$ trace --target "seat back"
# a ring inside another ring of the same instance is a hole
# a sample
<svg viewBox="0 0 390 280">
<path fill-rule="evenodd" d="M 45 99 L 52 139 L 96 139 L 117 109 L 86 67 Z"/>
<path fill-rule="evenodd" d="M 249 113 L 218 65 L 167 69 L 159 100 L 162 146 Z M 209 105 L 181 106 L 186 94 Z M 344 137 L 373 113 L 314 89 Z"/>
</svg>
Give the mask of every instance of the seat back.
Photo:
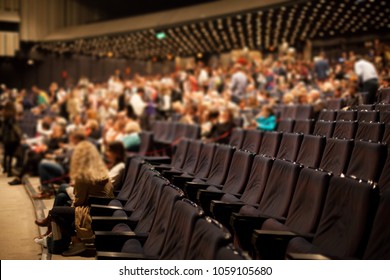
<svg viewBox="0 0 390 280">
<path fill-rule="evenodd" d="M 227 245 L 232 241 L 232 237 L 229 231 L 225 228 L 217 221 L 209 217 L 204 217 L 197 220 L 194 231 L 192 235 L 190 244 L 186 259 L 191 260 L 212 260 L 216 258 L 217 253 L 219 249 Z"/>
<path fill-rule="evenodd" d="M 356 177 L 360 179 L 367 180 L 371 180 L 375 182 L 378 182 L 380 176 L 387 156 L 387 147 L 385 144 L 369 142 L 365 141 L 355 140 L 354 146 L 351 157 L 346 174 L 350 176 Z"/>
<path fill-rule="evenodd" d="M 155 170 L 152 170 L 153 166 L 147 163 L 143 163 L 140 168 L 137 178 L 135 182 L 133 190 L 130 195 L 126 203 L 123 208 L 124 210 L 129 211 L 133 211 L 137 206 L 141 199 L 143 192 L 143 188 L 151 176 L 157 175 L 160 173 Z"/>
<path fill-rule="evenodd" d="M 313 135 L 326 136 L 324 137 L 328 138 L 332 137 L 336 122 L 334 121 L 328 121 L 320 120 L 318 121 L 317 121 L 314 128 Z"/>
<path fill-rule="evenodd" d="M 363 259 L 371 259 L 380 260 L 378 259 L 389 260 L 390 258 L 390 228 L 388 224 L 388 218 L 390 215 L 390 189 L 381 194 L 379 205 L 376 213 L 372 228 L 367 246 L 364 255 Z"/>
<path fill-rule="evenodd" d="M 212 162 L 216 148 L 216 144 L 212 143 L 203 144 L 196 166 L 194 173 L 197 178 L 207 178 L 209 174 L 211 168 Z"/>
<path fill-rule="evenodd" d="M 268 178 L 274 161 L 274 159 L 272 158 L 259 155 L 256 155 L 253 161 L 252 167 L 248 181 L 247 185 L 241 197 L 241 201 L 245 202 L 247 204 L 255 204 L 259 203 L 265 189 Z M 222 200 L 226 201 L 223 196 Z"/>
<path fill-rule="evenodd" d="M 175 126 L 173 140 L 172 138 L 172 142 L 176 142 L 181 140 L 179 139 L 182 139 L 186 137 L 186 135 L 187 125 L 183 123 L 175 123 L 174 126 Z"/>
<path fill-rule="evenodd" d="M 186 125 L 186 128 L 185 137 L 189 139 L 200 139 L 201 129 L 199 125 Z"/>
<path fill-rule="evenodd" d="M 383 111 L 381 112 L 380 113 L 380 121 L 381 123 L 385 123 L 385 125 L 389 125 L 390 123 L 390 111 Z M 390 104 L 388 104 L 389 105 L 390 107 Z"/>
<path fill-rule="evenodd" d="M 296 120 L 289 118 L 285 118 L 287 119 L 283 119 L 278 122 L 277 131 L 282 132 L 292 132 L 294 127 L 295 121 Z"/>
<path fill-rule="evenodd" d="M 379 111 L 371 110 L 361 110 L 363 111 L 358 111 L 357 116 L 358 123 L 359 122 L 377 122 L 379 119 Z"/>
<path fill-rule="evenodd" d="M 336 121 L 355 121 L 357 118 L 357 111 L 355 110 L 338 110 L 337 113 Z"/>
<path fill-rule="evenodd" d="M 295 123 L 293 131 L 294 133 L 311 134 L 314 128 L 315 120 L 313 119 L 302 119 L 300 120 L 296 120 Z"/>
<path fill-rule="evenodd" d="M 221 185 L 225 182 L 230 165 L 233 154 L 235 150 L 235 148 L 231 146 L 225 145 L 218 145 L 214 154 L 213 161 L 210 170 L 209 175 L 207 178 L 206 183 L 212 185 Z"/>
<path fill-rule="evenodd" d="M 323 152 L 325 146 L 326 138 L 322 136 L 306 135 L 305 135 L 301 144 L 301 146 L 296 161 L 306 167 L 312 167 L 317 168 L 321 160 L 321 159 Z"/>
<path fill-rule="evenodd" d="M 191 173 L 191 175 L 195 171 L 197 163 L 203 144 L 201 140 L 194 140 L 188 142 L 188 148 L 185 159 L 183 164 L 182 169 L 185 172 Z"/>
<path fill-rule="evenodd" d="M 370 141 L 378 142 L 382 139 L 385 127 L 386 126 L 382 123 L 376 122 L 360 122 L 358 125 L 357 131 L 355 137 L 355 139 L 359 140 Z"/>
<path fill-rule="evenodd" d="M 339 120 L 341 121 L 336 121 L 335 128 L 333 133 L 333 137 L 335 138 L 346 139 L 354 139 L 355 137 L 356 132 L 358 124 L 358 122 L 356 121 L 349 121 Z"/>
<path fill-rule="evenodd" d="M 345 100 L 341 98 L 331 98 L 333 99 L 329 99 L 327 102 L 326 108 L 329 110 L 335 110 L 342 109 L 345 105 Z"/>
<path fill-rule="evenodd" d="M 287 226 L 293 231 L 302 234 L 314 234 L 317 228 L 324 204 L 331 176 L 329 173 L 309 168 L 304 168 L 300 173 L 292 201 L 290 206 L 285 224 Z"/>
<path fill-rule="evenodd" d="M 298 164 L 276 159 L 272 166 L 270 174 L 267 181 L 266 187 L 258 207 L 258 209 L 262 214 L 277 217 L 286 217 L 290 204 L 302 166 Z"/>
<path fill-rule="evenodd" d="M 294 133 L 283 133 L 282 139 L 280 145 L 276 158 L 281 159 L 283 159 L 294 162 L 296 159 L 303 139 L 303 135 L 302 134 Z"/>
<path fill-rule="evenodd" d="M 261 144 L 263 133 L 262 131 L 256 130 L 252 129 L 254 130 L 246 130 L 245 136 L 243 141 L 241 149 L 244 150 L 251 151 L 249 152 L 257 153 Z"/>
<path fill-rule="evenodd" d="M 183 191 L 178 188 L 170 185 L 164 187 L 155 217 L 154 218 L 149 235 L 143 247 L 145 254 L 149 256 L 158 256 L 161 254 L 168 230 L 173 210 L 176 202 L 185 197 Z"/>
<path fill-rule="evenodd" d="M 344 139 L 330 138 L 327 139 L 325 148 L 322 157 L 319 167 L 321 169 L 334 174 L 339 175 L 346 172 L 350 159 L 353 147 L 354 141 L 350 139 Z"/>
<path fill-rule="evenodd" d="M 153 221 L 157 212 L 157 209 L 160 201 L 161 195 L 163 192 L 164 188 L 170 184 L 168 180 L 163 177 L 159 176 L 155 176 L 151 178 L 151 182 L 149 192 L 144 192 L 143 199 L 147 202 L 143 210 L 139 215 L 139 220 L 135 229 L 133 229 L 137 232 L 141 232 L 146 233 L 150 231 Z M 137 210 L 129 217 L 133 218 Z M 137 219 L 138 217 L 134 217 Z"/>
<path fill-rule="evenodd" d="M 357 105 L 357 110 L 360 111 L 368 111 L 375 110 L 375 104 L 363 104 L 358 106 Z"/>
<path fill-rule="evenodd" d="M 187 139 L 182 139 L 178 144 L 175 150 L 173 155 L 171 164 L 175 169 L 180 170 L 181 170 L 186 158 L 186 154 L 188 149 L 189 144 L 189 140 Z"/>
<path fill-rule="evenodd" d="M 130 196 L 132 192 L 139 173 L 142 162 L 141 158 L 133 157 L 128 159 L 128 162 L 127 167 L 124 171 L 125 178 L 124 178 L 122 187 L 120 191 L 117 196 L 118 199 L 126 201 Z"/>
<path fill-rule="evenodd" d="M 302 120 L 311 119 L 313 116 L 313 106 L 311 105 L 297 105 L 296 116 L 296 120 Z"/>
<path fill-rule="evenodd" d="M 241 194 L 246 186 L 255 153 L 246 152 L 246 151 L 239 150 L 234 152 L 229 169 L 226 180 L 223 186 L 222 191 L 226 193 L 237 194 Z"/>
<path fill-rule="evenodd" d="M 153 132 L 143 131 L 139 133 L 140 139 L 140 141 L 141 143 L 139 148 L 138 155 L 144 156 L 148 155 L 152 152 L 153 148 Z"/>
<path fill-rule="evenodd" d="M 282 108 L 281 115 L 281 119 L 295 119 L 296 117 L 297 109 L 297 105 L 287 105 L 283 107 Z"/>
<path fill-rule="evenodd" d="M 280 143 L 282 137 L 282 133 L 280 132 L 264 132 L 262 141 L 259 150 L 258 154 L 266 155 L 271 157 L 275 157 L 278 151 Z"/>
<path fill-rule="evenodd" d="M 318 248 L 320 252 L 332 257 L 347 258 L 362 258 L 365 247 L 367 243 L 369 233 L 377 206 L 379 198 L 378 190 L 372 184 L 344 177 L 331 177 L 329 188 L 324 208 L 317 231 L 313 240 L 313 245 Z"/>
<path fill-rule="evenodd" d="M 325 109 L 321 110 L 319 115 L 318 120 L 327 121 L 335 121 L 337 115 L 337 111 L 333 110 L 330 110 Z"/>
<path fill-rule="evenodd" d="M 238 148 L 236 149 L 240 149 L 242 146 L 243 141 L 244 141 L 246 130 L 245 130 L 241 128 L 234 128 L 232 131 L 232 132 L 229 139 L 229 145 Z"/>
<path fill-rule="evenodd" d="M 163 247 L 160 257 L 160 259 L 165 260 L 182 260 L 186 257 L 194 228 L 197 221 L 204 214 L 201 208 L 191 201 L 187 199 L 183 199 L 176 202 L 174 206 Z"/>
<path fill-rule="evenodd" d="M 383 88 L 379 90 L 378 91 L 378 102 L 388 104 L 390 103 L 390 88 Z"/>
</svg>

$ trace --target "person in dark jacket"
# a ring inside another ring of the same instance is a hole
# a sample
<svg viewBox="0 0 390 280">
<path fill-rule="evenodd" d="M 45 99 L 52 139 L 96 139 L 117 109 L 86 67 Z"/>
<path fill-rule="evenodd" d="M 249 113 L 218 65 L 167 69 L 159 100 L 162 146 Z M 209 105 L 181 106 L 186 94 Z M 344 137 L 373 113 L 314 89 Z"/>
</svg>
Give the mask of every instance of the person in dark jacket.
<svg viewBox="0 0 390 280">
<path fill-rule="evenodd" d="M 4 151 L 3 166 L 3 173 L 7 173 L 8 177 L 12 177 L 12 161 L 15 154 L 20 145 L 22 137 L 22 131 L 20 127 L 17 119 L 17 115 L 16 108 L 14 102 L 8 101 L 5 105 L 2 112 L 3 120 L 1 128 L 1 132 Z"/>
</svg>

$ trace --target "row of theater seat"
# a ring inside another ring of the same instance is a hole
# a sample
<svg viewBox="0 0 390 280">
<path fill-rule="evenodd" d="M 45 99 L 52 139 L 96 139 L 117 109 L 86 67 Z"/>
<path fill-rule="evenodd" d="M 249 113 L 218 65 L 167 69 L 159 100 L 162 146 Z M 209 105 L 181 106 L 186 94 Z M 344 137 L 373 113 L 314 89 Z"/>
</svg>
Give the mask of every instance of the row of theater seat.
<svg viewBox="0 0 390 280">
<path fill-rule="evenodd" d="M 132 158 L 129 162 L 123 187 L 115 200 L 105 201 L 98 198 L 91 198 L 93 203 L 91 207 L 92 223 L 96 238 L 97 258 L 102 259 L 248 259 L 248 256 L 233 248 L 231 235 L 219 222 L 205 215 L 203 210 L 193 202 L 185 198 L 182 191 L 171 184 L 147 163 L 138 158 Z"/>
<path fill-rule="evenodd" d="M 243 142 L 253 142 L 257 147 L 254 153 L 236 149 L 231 146 L 211 144 L 205 144 L 199 141 L 185 140 L 180 142 L 170 165 L 161 165 L 153 168 L 161 171 L 164 177 L 170 178 L 170 182 L 184 189 L 186 196 L 199 203 L 207 214 L 213 216 L 229 228 L 243 248 L 249 251 L 255 256 L 254 248 L 250 241 L 254 228 L 260 228 L 248 225 L 242 226 L 243 216 L 247 217 L 250 212 L 259 212 L 263 215 L 282 218 L 290 221 L 290 216 L 296 216 L 297 221 L 312 221 L 310 226 L 306 227 L 313 229 L 319 221 L 320 211 L 309 210 L 303 201 L 310 205 L 312 201 L 320 201 L 316 207 L 321 208 L 328 187 L 327 182 L 334 178 L 342 178 L 337 175 L 347 170 L 345 178 L 340 179 L 344 185 L 350 182 L 358 184 L 368 184 L 371 188 L 373 183 L 363 183 L 351 178 L 356 178 L 376 181 L 380 176 L 387 149 L 384 145 L 356 140 L 334 139 L 329 139 L 319 136 L 272 132 L 264 133 L 254 130 L 244 132 L 245 137 Z M 134 202 L 139 201 L 140 192 L 134 192 L 134 186 L 144 186 L 145 182 L 135 182 L 131 184 L 125 182 L 124 186 L 133 185 L 133 191 L 124 192 L 127 188 L 121 188 L 122 198 L 127 198 L 127 202 L 124 206 L 123 221 L 133 220 L 142 213 L 149 213 L 142 210 L 134 211 Z M 316 192 L 307 188 L 315 186 L 320 181 L 325 181 L 322 187 L 317 187 L 322 198 L 304 197 Z M 129 178 L 142 178 L 139 173 L 136 177 L 137 169 L 133 165 L 131 160 L 127 174 Z M 291 229 L 300 234 L 306 230 L 300 226 L 294 227 L 294 222 L 288 222 L 286 226 L 293 225 Z M 381 176 L 380 185 L 387 186 L 385 176 Z M 349 253 L 339 257 L 362 257 L 362 255 L 348 255 Z M 142 197 L 152 205 L 157 205 L 155 201 Z M 292 206 L 305 211 L 291 211 Z M 130 217 L 125 216 L 126 211 L 133 211 Z M 99 207 L 92 207 L 91 213 L 95 213 Z M 93 220 L 96 227 L 99 220 L 96 216 Z M 308 214 L 316 215 L 316 218 L 306 218 Z M 318 167 L 318 163 L 322 170 L 317 170 L 309 167 Z M 367 155 L 374 156 L 371 161 L 367 159 Z M 299 163 L 293 162 L 296 154 Z M 352 159 L 348 163 L 350 154 Z M 333 178 L 329 170 L 334 173 Z M 219 203 L 214 199 L 221 199 Z M 234 211 L 239 213 L 230 215 Z M 308 234 L 314 234 L 313 230 Z M 299 188 L 304 191 L 298 192 Z"/>
</svg>

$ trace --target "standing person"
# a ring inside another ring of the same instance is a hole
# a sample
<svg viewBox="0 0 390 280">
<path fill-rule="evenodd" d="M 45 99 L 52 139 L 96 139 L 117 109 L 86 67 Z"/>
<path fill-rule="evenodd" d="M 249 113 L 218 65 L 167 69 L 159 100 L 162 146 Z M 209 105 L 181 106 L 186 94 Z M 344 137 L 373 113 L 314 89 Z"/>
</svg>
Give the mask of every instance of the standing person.
<svg viewBox="0 0 390 280">
<path fill-rule="evenodd" d="M 10 177 L 12 176 L 12 161 L 15 154 L 20 145 L 22 137 L 22 131 L 18 123 L 17 119 L 17 115 L 16 108 L 14 102 L 9 101 L 4 105 L 3 112 L 3 121 L 1 129 L 1 133 L 4 151 L 3 164 L 3 173 L 7 173 L 7 176 Z"/>
<path fill-rule="evenodd" d="M 109 176 L 109 172 L 98 151 L 93 144 L 87 141 L 82 141 L 76 147 L 73 154 L 70 167 L 70 174 L 71 182 L 74 186 L 74 201 L 72 207 L 63 206 L 61 207 L 54 207 L 49 213 L 50 217 L 59 227 L 61 232 L 62 240 L 71 242 L 69 249 L 62 253 L 65 256 L 72 256 L 77 255 L 85 251 L 86 247 L 81 239 L 93 239 L 93 233 L 91 227 L 91 218 L 89 212 L 88 200 L 89 196 L 98 196 L 102 197 L 113 198 L 113 187 Z"/>
<path fill-rule="evenodd" d="M 376 94 L 379 87 L 378 75 L 374 65 L 370 62 L 361 57 L 357 56 L 354 65 L 354 70 L 358 78 L 361 85 L 359 91 L 364 92 L 368 92 L 368 101 L 367 99 L 368 104 L 374 103 L 376 98 Z"/>
<path fill-rule="evenodd" d="M 318 81 L 323 82 L 328 79 L 329 75 L 330 68 L 328 60 L 325 57 L 325 53 L 323 52 L 321 52 L 319 56 L 317 58 L 314 63 L 314 70 L 316 77 Z"/>
<path fill-rule="evenodd" d="M 237 63 L 234 67 L 234 73 L 232 76 L 231 81 L 231 85 L 230 87 L 232 95 L 232 101 L 236 103 L 237 104 L 239 104 L 245 93 L 248 83 L 248 79 L 247 75 L 243 72 L 241 64 Z"/>
</svg>

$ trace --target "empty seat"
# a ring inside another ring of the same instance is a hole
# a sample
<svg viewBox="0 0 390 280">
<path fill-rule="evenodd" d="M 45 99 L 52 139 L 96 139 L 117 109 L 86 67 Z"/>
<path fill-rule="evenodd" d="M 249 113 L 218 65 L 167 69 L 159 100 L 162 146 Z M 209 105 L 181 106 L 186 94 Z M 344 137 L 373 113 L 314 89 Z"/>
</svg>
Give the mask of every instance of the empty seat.
<svg viewBox="0 0 390 280">
<path fill-rule="evenodd" d="M 295 119 L 296 117 L 297 109 L 297 105 L 286 105 L 282 107 L 281 115 L 281 119 Z"/>
<path fill-rule="evenodd" d="M 230 228 L 230 217 L 233 212 L 238 212 L 241 207 L 246 204 L 255 204 L 259 203 L 261 199 L 265 189 L 266 185 L 274 160 L 273 158 L 267 157 L 260 155 L 256 155 L 253 161 L 252 167 L 248 181 L 242 196 L 239 196 L 231 194 L 225 194 L 218 200 L 214 200 L 211 202 L 210 209 L 212 216 L 222 223 L 226 227 Z"/>
<path fill-rule="evenodd" d="M 311 134 L 314 128 L 315 120 L 313 119 L 302 119 L 300 120 L 296 120 L 295 123 L 293 131 L 294 133 Z"/>
<path fill-rule="evenodd" d="M 358 125 L 357 131 L 355 137 L 355 139 L 359 140 L 370 141 L 378 142 L 382 139 L 385 127 L 383 123 L 375 122 L 360 122 Z"/>
<path fill-rule="evenodd" d="M 195 178 L 207 178 L 209 174 L 213 161 L 214 154 L 216 149 L 217 145 L 213 143 L 206 143 L 208 144 L 203 144 L 200 153 L 196 166 L 195 170 L 193 174 L 186 172 L 180 175 L 172 175 L 172 183 L 176 186 L 183 188 L 185 182 L 193 180 Z"/>
<path fill-rule="evenodd" d="M 357 116 L 358 123 L 359 122 L 377 122 L 379 119 L 379 111 L 370 110 L 362 110 L 364 111 L 358 111 Z"/>
<path fill-rule="evenodd" d="M 336 121 L 337 111 L 333 110 L 322 109 L 324 110 L 321 110 L 319 115 L 318 120 L 327 121 Z"/>
<path fill-rule="evenodd" d="M 386 124 L 385 127 L 383 135 L 381 142 L 386 144 L 390 144 L 390 124 Z"/>
<path fill-rule="evenodd" d="M 302 237 L 293 238 L 289 243 L 287 250 L 288 256 L 295 256 L 291 253 L 306 253 L 323 254 L 330 257 L 336 258 L 351 259 L 362 258 L 378 201 L 378 191 L 372 184 L 349 178 L 339 177 L 333 177 L 330 181 L 329 189 L 324 208 L 319 225 L 311 243 Z"/>
<path fill-rule="evenodd" d="M 255 154 L 239 150 L 235 152 L 232 157 L 230 166 L 228 171 L 226 180 L 223 182 L 222 186 L 208 184 L 207 182 L 204 184 L 197 184 L 197 182 L 188 182 L 185 187 L 185 192 L 188 198 L 193 201 L 198 203 L 204 210 L 208 215 L 210 214 L 209 209 L 209 204 L 212 199 L 218 199 L 226 193 L 233 194 L 237 195 L 242 193 L 246 185 L 248 179 L 252 164 L 253 160 Z"/>
<path fill-rule="evenodd" d="M 326 121 L 321 120 L 317 121 L 314 128 L 313 135 L 324 136 L 327 138 L 328 138 L 332 137 L 334 129 L 336 122 L 334 121 Z"/>
<path fill-rule="evenodd" d="M 329 138 L 326 142 L 326 145 L 324 150 L 319 168 L 328 172 L 331 172 L 336 175 L 339 175 L 346 172 L 349 162 L 353 148 L 354 140 L 350 139 Z"/>
<path fill-rule="evenodd" d="M 287 215 L 290 204 L 302 166 L 298 164 L 276 159 L 272 167 L 266 186 L 264 193 L 258 206 L 255 207 L 248 205 L 243 206 L 238 213 L 233 213 L 231 222 L 234 232 L 235 239 L 239 242 L 241 248 L 248 251 L 251 247 L 251 241 L 252 231 L 256 228 L 252 223 L 248 222 L 248 216 L 286 217 Z"/>
<path fill-rule="evenodd" d="M 337 113 L 336 121 L 355 121 L 357 118 L 357 111 L 355 110 L 338 110 Z"/>
<path fill-rule="evenodd" d="M 208 174 L 207 178 L 201 178 L 195 177 L 193 180 L 194 182 L 205 183 L 209 185 L 221 185 L 225 182 L 230 165 L 231 161 L 233 155 L 235 150 L 233 147 L 226 145 L 217 145 L 213 158 L 212 163 L 209 174 Z"/>
<path fill-rule="evenodd" d="M 262 140 L 263 132 L 254 129 L 252 130 L 246 130 L 245 136 L 242 145 L 241 149 L 244 150 L 251 151 L 249 152 L 257 153 L 261 144 Z"/>
<path fill-rule="evenodd" d="M 292 201 L 288 211 L 288 214 L 284 223 L 273 218 L 265 220 L 261 227 L 261 229 L 254 234 L 254 244 L 256 248 L 256 255 L 261 259 L 283 259 L 285 255 L 285 251 L 288 243 L 289 238 L 283 238 L 284 232 L 293 232 L 293 233 L 307 236 L 315 234 L 321 216 L 331 176 L 329 173 L 309 168 L 304 168 L 300 173 Z"/>
<path fill-rule="evenodd" d="M 204 217 L 197 220 L 194 230 L 191 236 L 191 241 L 189 245 L 188 251 L 185 259 L 190 260 L 212 260 L 216 259 L 218 251 L 222 248 L 226 246 L 232 241 L 232 237 L 229 231 L 225 228 L 217 221 L 209 217 Z"/>
<path fill-rule="evenodd" d="M 378 96 L 377 101 L 380 103 L 390 104 L 390 88 L 383 88 L 378 90 Z"/>
<path fill-rule="evenodd" d="M 382 112 L 389 111 L 390 109 L 390 104 L 380 103 L 379 103 L 375 105 L 375 110 L 376 110 L 380 111 L 380 115 Z"/>
<path fill-rule="evenodd" d="M 245 130 L 241 128 L 234 128 L 232 131 L 232 132 L 229 139 L 229 145 L 230 145 L 237 148 L 238 149 L 240 149 L 244 140 L 245 136 L 246 130 Z"/>
<path fill-rule="evenodd" d="M 329 110 L 335 110 L 342 109 L 345 105 L 345 100 L 341 98 L 334 98 L 327 100 L 327 103 L 326 108 Z"/>
<path fill-rule="evenodd" d="M 326 138 L 322 136 L 309 135 L 305 135 L 302 141 L 300 149 L 296 161 L 306 167 L 312 167 L 317 168 L 319 165 L 325 145 L 326 141 Z"/>
<path fill-rule="evenodd" d="M 294 162 L 296 159 L 303 139 L 303 135 L 302 134 L 294 133 L 283 133 L 282 139 L 280 145 L 276 158 L 283 159 Z"/>
<path fill-rule="evenodd" d="M 282 133 L 280 132 L 264 132 L 262 140 L 258 154 L 266 155 L 268 156 L 275 157 L 278 151 L 280 143 L 282 137 Z"/>
<path fill-rule="evenodd" d="M 346 174 L 350 176 L 356 177 L 365 180 L 371 180 L 375 182 L 378 182 L 380 176 L 387 156 L 387 148 L 385 144 L 368 142 L 366 141 L 355 140 L 354 146 L 348 167 Z"/>
<path fill-rule="evenodd" d="M 375 104 L 361 104 L 363 105 L 358 105 L 357 108 L 358 111 L 368 111 L 375 110 Z"/>
<path fill-rule="evenodd" d="M 191 139 L 198 139 L 200 138 L 201 130 L 200 126 L 198 125 L 186 125 L 185 136 L 186 138 Z"/>
<path fill-rule="evenodd" d="M 311 105 L 297 105 L 297 107 L 295 117 L 296 120 L 302 120 L 311 119 L 313 116 L 313 106 Z"/>
<path fill-rule="evenodd" d="M 355 137 L 356 131 L 358 126 L 358 122 L 356 121 L 346 121 L 340 120 L 342 121 L 336 121 L 335 128 L 333 133 L 333 137 L 335 138 L 346 139 L 354 139 Z"/>
<path fill-rule="evenodd" d="M 378 259 L 389 260 L 390 258 L 390 228 L 387 221 L 390 214 L 390 190 L 387 190 L 381 194 L 379 205 L 376 213 L 372 228 L 367 246 L 364 254 L 363 259 L 367 259 L 380 260 Z"/>
<path fill-rule="evenodd" d="M 383 111 L 381 112 L 380 113 L 380 122 L 384 123 L 386 125 L 390 124 L 390 111 Z"/>
<path fill-rule="evenodd" d="M 277 131 L 282 132 L 292 132 L 295 122 L 295 120 L 290 118 L 286 118 L 288 119 L 283 119 L 278 122 Z"/>
</svg>

